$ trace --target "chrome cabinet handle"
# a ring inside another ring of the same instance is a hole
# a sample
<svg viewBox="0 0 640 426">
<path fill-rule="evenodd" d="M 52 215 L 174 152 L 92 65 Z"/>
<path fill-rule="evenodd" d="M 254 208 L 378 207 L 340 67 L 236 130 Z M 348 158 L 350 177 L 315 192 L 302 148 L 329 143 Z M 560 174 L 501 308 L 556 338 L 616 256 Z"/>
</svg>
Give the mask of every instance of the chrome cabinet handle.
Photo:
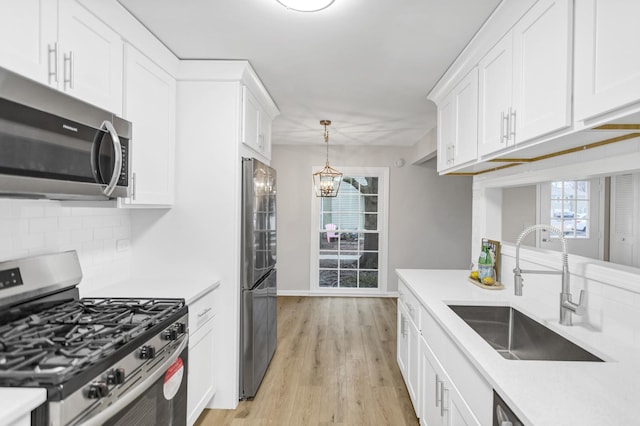
<svg viewBox="0 0 640 426">
<path fill-rule="evenodd" d="M 110 135 L 114 145 L 114 149 L 116 158 L 110 182 L 107 186 L 103 191 L 104 195 L 109 196 L 113 193 L 120 177 L 122 166 L 123 156 L 121 144 L 117 133 L 113 125 L 110 121 L 104 121 L 101 126 L 101 129 L 106 130 Z"/>
<path fill-rule="evenodd" d="M 136 187 L 137 179 L 136 181 L 137 175 L 136 177 L 136 172 L 133 172 L 132 175 L 132 194 L 131 196 L 133 201 L 137 200 L 136 199 L 136 195 L 137 191 L 136 192 Z"/>
<path fill-rule="evenodd" d="M 48 83 L 52 85 L 52 82 L 58 82 L 58 46 L 57 42 L 52 45 L 48 44 Z"/>
<path fill-rule="evenodd" d="M 510 126 L 509 135 L 509 139 L 511 139 L 513 143 L 515 143 L 516 127 L 516 110 L 512 110 L 510 107 L 509 112 L 509 128 Z"/>
<path fill-rule="evenodd" d="M 64 75 L 63 82 L 65 92 L 67 88 L 74 89 L 73 76 L 73 53 L 71 50 L 67 55 L 66 52 L 63 56 L 63 71 Z M 67 71 L 68 68 L 68 73 Z"/>
<path fill-rule="evenodd" d="M 448 389 L 444 387 L 444 382 L 441 382 L 441 406 L 440 404 L 441 412 L 441 417 L 444 417 L 445 413 L 445 412 L 448 412 L 448 408 L 449 407 L 445 408 L 445 400 L 448 401 L 449 399 L 449 391 Z M 445 399 L 444 392 L 446 392 L 447 396 Z"/>
<path fill-rule="evenodd" d="M 200 318 L 204 316 L 209 313 L 212 309 L 211 307 L 204 309 L 203 311 L 197 314 L 197 317 Z"/>
<path fill-rule="evenodd" d="M 508 141 L 508 126 L 509 126 L 508 122 L 509 116 L 503 112 L 501 112 L 501 143 L 507 143 Z"/>
<path fill-rule="evenodd" d="M 439 395 L 440 386 L 441 380 L 440 382 L 439 377 L 436 373 L 435 384 L 435 406 L 438 407 L 441 401 Z"/>
</svg>

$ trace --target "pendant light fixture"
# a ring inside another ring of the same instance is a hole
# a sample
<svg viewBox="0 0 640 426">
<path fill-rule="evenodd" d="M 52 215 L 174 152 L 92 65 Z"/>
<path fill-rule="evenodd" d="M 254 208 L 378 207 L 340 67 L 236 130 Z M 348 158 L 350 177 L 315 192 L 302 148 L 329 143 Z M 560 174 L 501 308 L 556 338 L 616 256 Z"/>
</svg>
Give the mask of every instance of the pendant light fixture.
<svg viewBox="0 0 640 426">
<path fill-rule="evenodd" d="M 320 124 L 324 126 L 324 140 L 326 144 L 326 163 L 323 169 L 313 174 L 313 180 L 317 198 L 318 197 L 337 197 L 339 189 L 342 180 L 343 174 L 329 166 L 329 135 L 327 126 L 331 125 L 331 120 L 321 120 Z"/>
<path fill-rule="evenodd" d="M 330 6 L 335 0 L 275 0 L 279 3 L 285 7 L 290 10 L 302 12 L 316 12 L 324 9 Z"/>
</svg>

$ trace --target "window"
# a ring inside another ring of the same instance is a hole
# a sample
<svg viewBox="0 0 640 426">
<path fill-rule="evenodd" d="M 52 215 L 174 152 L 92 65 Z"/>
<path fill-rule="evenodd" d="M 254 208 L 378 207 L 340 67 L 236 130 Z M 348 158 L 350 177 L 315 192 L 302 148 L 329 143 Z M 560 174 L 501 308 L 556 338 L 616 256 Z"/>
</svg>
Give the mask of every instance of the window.
<svg viewBox="0 0 640 426">
<path fill-rule="evenodd" d="M 341 168 L 344 175 L 338 196 L 334 198 L 318 198 L 314 196 L 314 213 L 317 219 L 313 221 L 314 231 L 314 246 L 312 250 L 312 269 L 313 279 L 316 283 L 316 288 L 330 292 L 339 292 L 345 289 L 378 292 L 386 287 L 385 272 L 386 256 L 383 244 L 386 239 L 383 231 L 386 227 L 386 177 L 387 169 L 367 169 Z"/>
<path fill-rule="evenodd" d="M 551 182 L 550 191 L 550 224 L 563 231 L 565 238 L 589 238 L 589 233 L 591 216 L 589 207 L 590 205 L 590 182 L 586 180 L 574 180 L 570 181 L 555 181 Z"/>
</svg>

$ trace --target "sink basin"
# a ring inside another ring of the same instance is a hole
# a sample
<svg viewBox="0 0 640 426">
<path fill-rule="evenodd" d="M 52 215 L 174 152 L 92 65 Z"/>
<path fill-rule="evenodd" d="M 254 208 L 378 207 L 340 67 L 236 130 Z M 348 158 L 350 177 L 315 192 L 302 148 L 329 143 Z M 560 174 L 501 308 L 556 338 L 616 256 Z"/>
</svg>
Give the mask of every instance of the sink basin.
<svg viewBox="0 0 640 426">
<path fill-rule="evenodd" d="M 448 305 L 452 310 L 486 341 L 503 357 L 512 360 L 582 361 L 603 362 L 603 360 L 563 337 L 515 309 L 503 306 L 474 306 Z"/>
</svg>

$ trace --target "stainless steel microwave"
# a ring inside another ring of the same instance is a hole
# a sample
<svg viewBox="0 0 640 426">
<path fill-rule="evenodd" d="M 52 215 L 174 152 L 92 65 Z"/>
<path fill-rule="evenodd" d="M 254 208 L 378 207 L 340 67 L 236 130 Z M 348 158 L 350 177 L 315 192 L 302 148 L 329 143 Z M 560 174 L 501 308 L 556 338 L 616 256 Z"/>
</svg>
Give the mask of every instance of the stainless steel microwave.
<svg viewBox="0 0 640 426">
<path fill-rule="evenodd" d="M 130 195 L 130 159 L 132 124 L 111 113 L 76 99 L 56 90 L 0 68 L 0 197 L 102 200 Z"/>
</svg>

